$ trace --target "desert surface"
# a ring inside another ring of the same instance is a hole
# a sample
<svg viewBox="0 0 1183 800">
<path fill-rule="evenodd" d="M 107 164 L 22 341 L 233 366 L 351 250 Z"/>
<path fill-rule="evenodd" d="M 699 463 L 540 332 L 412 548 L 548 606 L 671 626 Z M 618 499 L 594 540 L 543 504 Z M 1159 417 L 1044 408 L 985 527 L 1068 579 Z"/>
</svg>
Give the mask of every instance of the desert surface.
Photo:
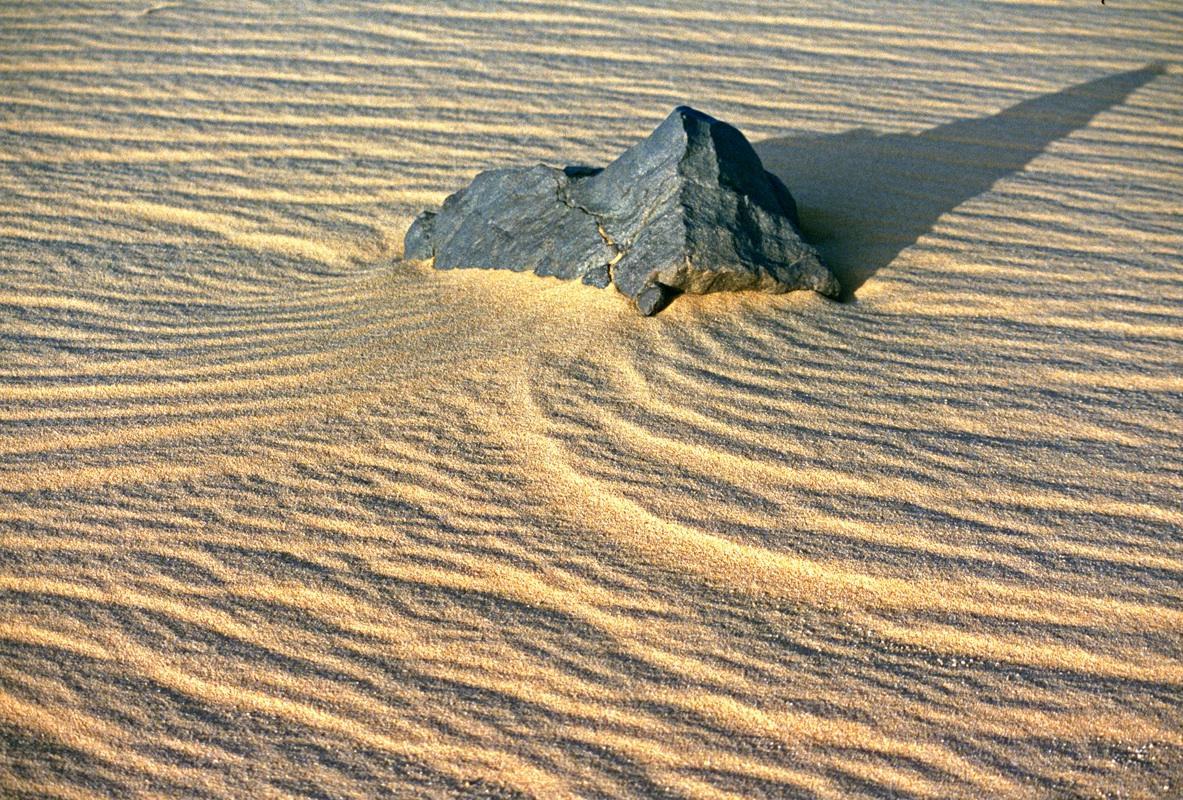
<svg viewBox="0 0 1183 800">
<path fill-rule="evenodd" d="M 1163 798 L 1183 795 L 1183 76 L 1183 14 L 1176 2 L 653 3 L 527 0 L 435 3 L 3 3 L 0 18 L 0 796 L 16 798 Z M 646 320 L 616 291 L 500 270 L 439 270 L 400 258 L 410 219 L 494 165 L 605 164 L 684 102 L 738 126 L 801 204 L 803 224 L 845 286 L 842 303 L 810 293 L 688 295 Z"/>
</svg>

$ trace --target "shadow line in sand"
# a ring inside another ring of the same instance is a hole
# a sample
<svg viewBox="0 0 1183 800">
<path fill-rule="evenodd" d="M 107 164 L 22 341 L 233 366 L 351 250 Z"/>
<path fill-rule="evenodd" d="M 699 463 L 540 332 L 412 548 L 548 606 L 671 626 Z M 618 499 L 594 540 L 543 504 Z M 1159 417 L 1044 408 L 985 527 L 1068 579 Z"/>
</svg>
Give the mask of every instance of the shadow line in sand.
<svg viewBox="0 0 1183 800">
<path fill-rule="evenodd" d="M 1139 69 L 1115 74 L 1020 102 L 992 116 L 956 120 L 917 134 L 884 134 L 857 128 L 840 134 L 769 139 L 754 145 L 767 169 L 785 181 L 797 200 L 804 234 L 819 250 L 843 286 L 843 299 L 849 300 L 864 282 L 930 230 L 941 215 L 989 189 L 997 181 L 1018 172 L 1054 142 L 1087 125 L 1098 114 L 1123 102 L 1130 94 L 1166 70 L 1162 64 L 1150 64 Z"/>
</svg>

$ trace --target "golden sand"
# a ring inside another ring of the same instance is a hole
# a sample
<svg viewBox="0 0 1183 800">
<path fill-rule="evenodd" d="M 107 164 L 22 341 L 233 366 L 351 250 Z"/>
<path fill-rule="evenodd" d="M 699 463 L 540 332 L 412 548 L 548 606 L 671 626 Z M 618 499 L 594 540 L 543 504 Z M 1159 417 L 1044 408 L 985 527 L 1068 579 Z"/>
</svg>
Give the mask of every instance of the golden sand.
<svg viewBox="0 0 1183 800">
<path fill-rule="evenodd" d="M 1183 209 L 1181 19 L 1173 3 L 831 4 L 636 4 L 527 2 L 288 7 L 260 3 L 5 5 L 0 11 L 0 789 L 4 797 L 918 797 L 1171 797 L 1183 792 Z M 604 163 L 681 102 L 738 124 L 801 200 L 804 219 L 855 296 L 840 305 L 809 294 L 682 297 L 656 318 L 640 319 L 616 292 L 507 272 L 442 272 L 397 260 L 410 217 L 493 164 Z"/>
</svg>

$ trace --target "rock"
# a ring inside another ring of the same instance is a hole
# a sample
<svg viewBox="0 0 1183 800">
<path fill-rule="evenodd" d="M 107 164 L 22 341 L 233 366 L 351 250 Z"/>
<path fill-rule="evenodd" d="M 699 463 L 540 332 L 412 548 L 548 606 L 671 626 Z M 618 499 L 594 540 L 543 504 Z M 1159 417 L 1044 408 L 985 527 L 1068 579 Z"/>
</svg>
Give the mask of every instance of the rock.
<svg viewBox="0 0 1183 800">
<path fill-rule="evenodd" d="M 426 260 L 434 257 L 434 251 L 433 244 L 435 212 L 425 210 L 418 215 L 408 230 L 404 240 L 404 258 L 411 260 Z"/>
<path fill-rule="evenodd" d="M 680 293 L 752 290 L 778 293 L 807 288 L 831 297 L 839 295 L 840 284 L 800 235 L 795 202 L 785 184 L 764 170 L 757 154 L 738 129 L 686 106 L 676 108 L 654 132 L 603 169 L 579 166 L 560 169 L 544 166 L 483 171 L 465 188 L 448 197 L 439 211 L 420 213 L 405 235 L 406 258 L 433 259 L 437 268 L 473 267 L 510 269 L 571 279 L 602 287 L 612 283 L 646 315 L 654 314 Z"/>
</svg>

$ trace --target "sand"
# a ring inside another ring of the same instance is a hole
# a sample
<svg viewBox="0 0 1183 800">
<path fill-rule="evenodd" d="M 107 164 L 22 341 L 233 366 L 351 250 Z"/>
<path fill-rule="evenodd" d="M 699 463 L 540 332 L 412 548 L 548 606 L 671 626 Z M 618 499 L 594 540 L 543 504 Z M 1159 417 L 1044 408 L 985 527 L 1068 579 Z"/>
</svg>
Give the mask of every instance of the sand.
<svg viewBox="0 0 1183 800">
<path fill-rule="evenodd" d="M 4 4 L 0 13 L 0 795 L 7 797 L 567 797 L 803 798 L 1168 797 L 1183 794 L 1183 148 L 1183 18 L 1174 2 L 1042 3 L 637 4 L 528 2 L 280 5 L 243 3 Z M 439 272 L 398 259 L 411 217 L 493 165 L 605 163 L 681 102 L 737 124 L 799 197 L 808 227 L 854 294 L 840 304 L 810 294 L 683 297 L 654 319 L 640 319 L 618 293 L 502 271 Z"/>
</svg>

